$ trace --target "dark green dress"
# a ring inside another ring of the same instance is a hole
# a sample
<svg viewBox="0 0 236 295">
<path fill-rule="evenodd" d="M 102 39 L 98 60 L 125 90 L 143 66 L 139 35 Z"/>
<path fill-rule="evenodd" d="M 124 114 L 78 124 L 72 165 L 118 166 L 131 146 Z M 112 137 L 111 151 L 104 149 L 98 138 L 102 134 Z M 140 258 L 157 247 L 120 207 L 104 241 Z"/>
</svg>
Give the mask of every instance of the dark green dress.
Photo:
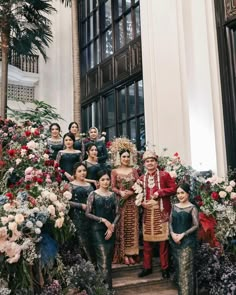
<svg viewBox="0 0 236 295">
<path fill-rule="evenodd" d="M 198 212 L 197 208 L 193 204 L 185 208 L 180 208 L 173 204 L 172 211 L 170 217 L 170 232 L 178 234 L 184 233 L 184 236 L 180 243 L 181 244 L 176 244 L 170 235 L 170 244 L 172 249 L 172 253 L 174 257 L 175 267 L 176 272 L 177 276 L 178 292 L 179 295 L 194 295 L 196 291 L 195 281 L 194 266 L 194 253 L 196 248 L 197 240 L 197 231 L 199 223 L 198 218 Z"/>
<path fill-rule="evenodd" d="M 92 238 L 93 248 L 95 252 L 96 256 L 96 260 L 98 269 L 104 274 L 107 282 L 110 289 L 112 288 L 112 284 L 111 269 L 113 254 L 115 238 L 114 232 L 112 236 L 109 240 L 105 240 L 105 235 L 107 228 L 104 223 L 99 222 L 102 217 L 106 219 L 115 225 L 116 225 L 120 217 L 119 212 L 119 203 L 116 197 L 115 193 L 113 193 L 109 196 L 104 196 L 100 195 L 94 191 L 89 195 L 87 205 L 86 216 L 92 220 L 92 225 L 91 223 L 92 231 Z"/>
<path fill-rule="evenodd" d="M 59 151 L 63 149 L 63 139 L 61 138 L 58 140 L 53 140 L 52 138 L 48 138 L 46 141 L 48 150 L 49 150 L 49 155 L 50 159 L 55 160 L 56 160 L 57 155 Z"/>
<path fill-rule="evenodd" d="M 91 223 L 89 219 L 85 216 L 85 212 L 82 208 L 82 204 L 86 204 L 87 203 L 88 195 L 93 191 L 93 187 L 89 184 L 90 185 L 82 186 L 76 185 L 71 183 L 72 191 L 72 197 L 71 201 L 77 203 L 75 208 L 72 204 L 71 206 L 70 213 L 69 213 L 72 220 L 76 228 L 76 235 L 80 246 L 83 250 L 89 260 L 93 263 L 95 263 L 92 246 L 91 239 L 91 229 L 90 225 Z"/>
</svg>

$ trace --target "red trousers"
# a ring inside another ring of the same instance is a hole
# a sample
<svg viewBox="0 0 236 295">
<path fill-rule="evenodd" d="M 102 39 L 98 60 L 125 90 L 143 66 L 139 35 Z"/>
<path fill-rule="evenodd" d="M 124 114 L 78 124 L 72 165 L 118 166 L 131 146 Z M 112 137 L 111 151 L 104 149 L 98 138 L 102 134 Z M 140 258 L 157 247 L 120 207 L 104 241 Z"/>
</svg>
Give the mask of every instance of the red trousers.
<svg viewBox="0 0 236 295">
<path fill-rule="evenodd" d="M 146 269 L 151 269 L 152 267 L 153 246 L 153 242 L 151 242 L 143 241 L 144 248 L 143 251 L 143 268 Z M 168 257 L 169 259 L 168 250 L 168 241 L 162 241 L 157 243 L 159 243 L 159 252 L 161 268 L 163 270 L 168 268 Z"/>
</svg>

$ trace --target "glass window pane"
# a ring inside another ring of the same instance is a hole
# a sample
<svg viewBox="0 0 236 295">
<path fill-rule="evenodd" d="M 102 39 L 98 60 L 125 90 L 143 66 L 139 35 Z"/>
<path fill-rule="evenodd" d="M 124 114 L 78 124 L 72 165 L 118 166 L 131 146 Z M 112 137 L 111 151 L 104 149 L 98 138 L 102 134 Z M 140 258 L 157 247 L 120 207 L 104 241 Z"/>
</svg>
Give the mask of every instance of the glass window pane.
<svg viewBox="0 0 236 295">
<path fill-rule="evenodd" d="M 95 67 L 94 66 L 94 43 L 91 43 L 88 47 L 88 60 L 89 68 Z"/>
<path fill-rule="evenodd" d="M 111 0 L 108 0 L 105 4 L 105 27 L 109 26 L 112 22 L 112 18 L 111 7 Z"/>
<path fill-rule="evenodd" d="M 136 36 L 139 36 L 141 32 L 140 16 L 140 8 L 138 5 L 135 9 L 135 13 L 136 25 Z"/>
<path fill-rule="evenodd" d="M 119 17 L 122 13 L 122 4 L 123 0 L 116 0 L 115 11 L 115 18 Z"/>
<path fill-rule="evenodd" d="M 106 126 L 113 125 L 115 122 L 115 103 L 113 94 L 109 94 L 105 99 L 105 122 Z"/>
<path fill-rule="evenodd" d="M 100 50 L 99 43 L 99 39 L 96 39 L 94 43 L 94 63 L 95 65 L 99 63 L 100 61 Z"/>
<path fill-rule="evenodd" d="M 81 55 L 81 69 L 82 75 L 86 73 L 87 67 L 87 48 L 86 48 L 82 50 Z"/>
<path fill-rule="evenodd" d="M 138 112 L 140 113 L 144 113 L 144 103 L 143 88 L 143 82 L 141 79 L 140 82 L 139 80 L 137 84 L 138 88 Z"/>
<path fill-rule="evenodd" d="M 117 23 L 116 24 L 116 49 L 122 48 L 124 45 L 124 34 L 123 19 L 122 19 Z"/>
<path fill-rule="evenodd" d="M 93 0 L 88 0 L 89 4 L 89 12 L 91 12 L 92 11 L 94 7 L 93 4 Z"/>
<path fill-rule="evenodd" d="M 134 84 L 133 84 L 128 87 L 128 98 L 127 102 L 128 106 L 128 116 L 130 117 L 135 115 L 135 97 Z"/>
<path fill-rule="evenodd" d="M 119 121 L 127 119 L 126 118 L 126 107 L 125 92 L 125 88 L 120 91 L 119 90 L 118 99 L 118 115 L 119 117 L 118 116 Z"/>
<path fill-rule="evenodd" d="M 124 122 L 125 123 L 119 124 L 119 136 L 127 136 L 127 134 L 126 123 Z"/>
<path fill-rule="evenodd" d="M 96 14 L 94 14 L 94 36 L 98 35 L 99 31 L 99 12 L 97 9 Z"/>
<path fill-rule="evenodd" d="M 132 119 L 134 120 L 130 120 L 128 123 L 129 129 L 130 138 L 132 142 L 136 143 L 136 119 Z"/>
<path fill-rule="evenodd" d="M 140 146 L 140 150 L 144 150 L 145 148 L 145 144 L 146 140 L 145 135 L 145 123 L 144 116 L 143 116 L 139 118 L 138 119 L 138 124 L 139 136 Z"/>
<path fill-rule="evenodd" d="M 131 13 L 130 13 L 126 16 L 125 20 L 126 32 L 126 43 L 129 43 L 133 38 L 132 24 Z"/>
<path fill-rule="evenodd" d="M 90 20 L 90 24 L 89 29 L 90 27 L 90 39 L 89 40 L 93 39 L 94 37 L 94 17 L 92 16 L 88 19 Z"/>
<path fill-rule="evenodd" d="M 82 3 L 82 18 L 85 18 L 87 15 L 87 0 L 83 0 Z"/>
<path fill-rule="evenodd" d="M 109 29 L 104 33 L 102 41 L 103 47 L 103 57 L 105 58 L 111 55 L 112 53 L 113 55 L 113 51 L 112 36 L 112 29 Z"/>
<path fill-rule="evenodd" d="M 109 138 L 109 140 L 113 140 L 116 136 L 116 131 L 115 127 L 109 127 L 111 128 L 106 128 L 107 138 Z"/>
<path fill-rule="evenodd" d="M 87 21 L 86 21 L 82 23 L 82 32 L 81 36 L 82 46 L 84 46 L 87 42 Z"/>
<path fill-rule="evenodd" d="M 125 3 L 125 10 L 129 9 L 131 5 L 132 0 L 126 0 Z"/>
</svg>

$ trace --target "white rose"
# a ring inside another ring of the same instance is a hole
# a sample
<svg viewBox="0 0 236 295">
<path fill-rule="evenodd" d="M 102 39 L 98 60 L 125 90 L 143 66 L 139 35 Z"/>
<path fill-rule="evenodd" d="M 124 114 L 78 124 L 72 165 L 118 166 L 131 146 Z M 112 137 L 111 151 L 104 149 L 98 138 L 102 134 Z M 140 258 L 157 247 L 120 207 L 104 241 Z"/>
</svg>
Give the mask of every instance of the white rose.
<svg viewBox="0 0 236 295">
<path fill-rule="evenodd" d="M 176 178 L 177 176 L 176 171 L 169 171 L 169 173 L 172 178 Z"/>
<path fill-rule="evenodd" d="M 49 205 L 47 209 L 49 213 L 53 216 L 55 216 L 55 207 L 53 205 Z"/>
<path fill-rule="evenodd" d="M 36 149 L 38 146 L 38 144 L 34 141 L 32 140 L 27 143 L 27 147 L 32 150 Z"/>
<path fill-rule="evenodd" d="M 21 157 L 24 157 L 26 155 L 27 151 L 26 149 L 21 149 Z"/>
<path fill-rule="evenodd" d="M 31 127 L 30 131 L 32 132 L 30 133 L 34 133 L 36 129 L 36 128 Z"/>
<path fill-rule="evenodd" d="M 235 187 L 236 184 L 235 181 L 231 180 L 233 181 L 230 181 L 230 186 Z"/>
<path fill-rule="evenodd" d="M 51 202 L 55 202 L 57 200 L 57 196 L 53 193 L 50 193 L 49 196 L 49 198 Z"/>
<path fill-rule="evenodd" d="M 8 216 L 9 221 L 11 221 L 15 219 L 15 216 L 11 214 L 9 215 Z"/>
<path fill-rule="evenodd" d="M 31 154 L 27 157 L 30 159 L 36 158 L 35 157 L 35 155 Z"/>
<path fill-rule="evenodd" d="M 35 233 L 39 235 L 40 233 L 41 235 L 41 229 L 39 228 L 35 228 Z"/>
<path fill-rule="evenodd" d="M 8 171 L 12 174 L 12 173 L 14 170 L 14 168 L 12 166 L 11 169 L 10 167 Z"/>
<path fill-rule="evenodd" d="M 35 213 L 36 213 L 40 211 L 38 207 L 35 207 L 31 210 Z"/>
<path fill-rule="evenodd" d="M 234 200 L 235 198 L 236 200 L 236 193 L 235 192 L 231 192 L 230 197 L 230 199 Z"/>
<path fill-rule="evenodd" d="M 64 222 L 64 218 L 62 217 L 57 219 L 56 218 L 55 224 L 55 228 L 61 228 Z"/>
<path fill-rule="evenodd" d="M 19 258 L 20 260 L 20 255 L 18 252 L 16 255 L 7 259 L 6 261 L 10 264 L 18 262 Z"/>
<path fill-rule="evenodd" d="M 44 160 L 48 160 L 49 159 L 49 155 L 48 154 L 44 154 L 43 156 Z"/>
<path fill-rule="evenodd" d="M 227 190 L 225 191 L 229 193 L 232 192 L 233 188 L 232 186 L 231 186 L 227 186 L 225 190 Z"/>
<path fill-rule="evenodd" d="M 1 217 L 1 221 L 3 225 L 7 224 L 9 221 L 8 217 Z"/>
<path fill-rule="evenodd" d="M 48 198 L 48 197 L 50 193 L 49 191 L 45 190 L 41 192 L 41 196 L 44 198 Z"/>
<path fill-rule="evenodd" d="M 15 220 L 17 224 L 21 224 L 24 220 L 24 216 L 21 214 L 16 214 L 15 219 Z"/>
<path fill-rule="evenodd" d="M 64 204 L 60 203 L 62 202 L 56 201 L 55 200 L 54 205 L 57 206 L 58 211 L 63 211 L 65 208 Z"/>
<path fill-rule="evenodd" d="M 9 230 L 11 230 L 13 232 L 17 230 L 17 223 L 15 222 L 9 222 L 8 226 Z"/>
<path fill-rule="evenodd" d="M 33 227 L 33 223 L 31 221 L 27 221 L 26 223 L 26 227 L 31 228 Z"/>
<path fill-rule="evenodd" d="M 220 198 L 225 198 L 227 195 L 228 194 L 224 191 L 220 191 L 219 194 Z"/>
<path fill-rule="evenodd" d="M 40 221 L 37 221 L 36 224 L 37 227 L 41 228 L 43 225 L 44 224 Z"/>
<path fill-rule="evenodd" d="M 0 240 L 5 239 L 6 239 L 7 235 L 7 227 L 1 227 L 0 230 Z"/>
<path fill-rule="evenodd" d="M 72 196 L 71 192 L 67 191 L 66 190 L 63 194 L 64 197 L 68 200 L 69 200 L 73 197 Z"/>
<path fill-rule="evenodd" d="M 140 206 L 142 202 L 139 200 L 135 200 L 135 204 L 136 206 Z"/>
<path fill-rule="evenodd" d="M 22 160 L 18 158 L 17 160 L 16 158 L 16 165 L 19 165 L 22 161 Z"/>
<path fill-rule="evenodd" d="M 10 204 L 8 203 L 6 203 L 6 205 L 5 203 L 3 207 L 5 211 L 10 211 L 12 208 Z"/>
</svg>

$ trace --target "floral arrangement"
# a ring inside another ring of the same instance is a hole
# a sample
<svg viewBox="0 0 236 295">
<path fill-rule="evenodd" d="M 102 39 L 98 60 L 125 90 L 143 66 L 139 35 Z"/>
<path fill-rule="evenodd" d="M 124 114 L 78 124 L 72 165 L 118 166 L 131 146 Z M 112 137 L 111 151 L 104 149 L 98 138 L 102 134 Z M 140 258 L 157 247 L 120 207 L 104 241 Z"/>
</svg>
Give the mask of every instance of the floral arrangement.
<svg viewBox="0 0 236 295">
<path fill-rule="evenodd" d="M 1 268 L 0 277 L 7 283 L 7 287 L 14 292 L 19 289 L 29 289 L 33 293 L 35 281 L 41 288 L 44 284 L 44 276 L 52 266 L 58 251 L 58 244 L 63 242 L 73 231 L 73 225 L 68 216 L 69 206 L 69 201 L 71 197 L 68 183 L 62 182 L 61 171 L 49 158 L 44 142 L 44 131 L 42 127 L 34 127 L 28 122 L 21 127 L 11 121 L 12 125 L 6 131 L 6 123 L 11 122 L 7 120 L 3 124 L 4 131 L 11 132 L 7 138 L 1 131 L 4 145 L 0 157 L 2 164 L 2 177 L 0 181 L 0 240 Z"/>
</svg>

